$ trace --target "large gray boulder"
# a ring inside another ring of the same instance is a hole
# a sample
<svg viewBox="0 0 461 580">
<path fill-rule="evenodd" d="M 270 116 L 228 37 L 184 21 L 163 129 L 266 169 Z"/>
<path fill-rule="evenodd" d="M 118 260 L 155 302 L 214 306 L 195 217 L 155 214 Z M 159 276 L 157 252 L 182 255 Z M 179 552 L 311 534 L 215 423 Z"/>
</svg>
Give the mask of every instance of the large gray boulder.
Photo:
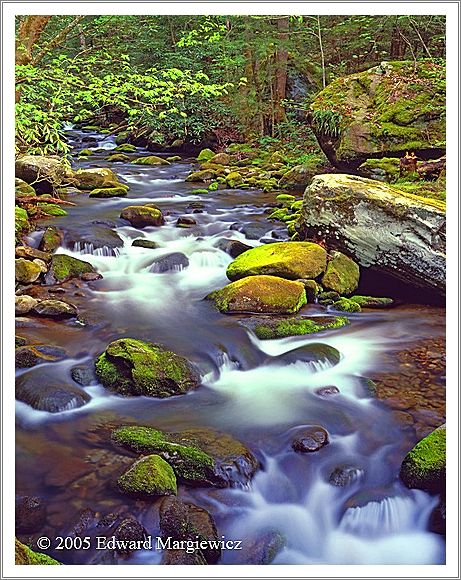
<svg viewBox="0 0 461 580">
<path fill-rule="evenodd" d="M 435 291 L 439 295 L 445 294 L 446 259 L 445 202 L 407 194 L 381 182 L 346 174 L 323 174 L 315 177 L 312 183 L 306 190 L 298 228 L 302 239 L 324 239 L 329 249 L 339 250 L 354 258 L 362 267 L 370 267 L 418 287 Z"/>
<path fill-rule="evenodd" d="M 15 171 L 16 177 L 33 186 L 36 191 L 41 194 L 51 194 L 55 188 L 63 184 L 67 178 L 72 177 L 73 173 L 69 168 L 65 166 L 62 159 L 55 157 L 50 157 L 34 155 L 25 155 L 16 159 L 15 166 Z"/>
</svg>

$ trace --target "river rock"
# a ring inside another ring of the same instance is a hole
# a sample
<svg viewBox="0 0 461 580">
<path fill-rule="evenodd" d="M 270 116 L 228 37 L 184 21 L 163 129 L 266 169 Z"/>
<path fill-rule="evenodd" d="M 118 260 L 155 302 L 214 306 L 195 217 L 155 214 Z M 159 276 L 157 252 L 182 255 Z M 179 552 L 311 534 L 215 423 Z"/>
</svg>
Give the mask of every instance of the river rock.
<svg viewBox="0 0 461 580">
<path fill-rule="evenodd" d="M 16 399 L 29 405 L 35 409 L 52 413 L 57 413 L 81 407 L 89 401 L 90 397 L 85 391 L 81 390 L 76 387 L 57 381 L 50 372 L 42 372 L 38 374 L 34 372 L 30 372 L 17 378 L 16 383 Z"/>
<path fill-rule="evenodd" d="M 131 225 L 136 228 L 141 228 L 153 226 L 160 226 L 164 224 L 164 219 L 162 213 L 158 208 L 146 206 L 128 206 L 122 210 L 120 217 L 130 222 Z"/>
<path fill-rule="evenodd" d="M 176 226 L 179 227 L 189 227 L 195 225 L 197 225 L 197 221 L 195 219 L 188 217 L 180 217 L 177 219 Z"/>
<path fill-rule="evenodd" d="M 33 310 L 34 313 L 40 316 L 46 317 L 57 318 L 61 319 L 66 318 L 76 317 L 78 312 L 76 307 L 74 305 L 58 300 L 43 300 L 35 306 Z"/>
<path fill-rule="evenodd" d="M 215 523 L 210 513 L 206 510 L 192 503 L 184 503 L 172 495 L 163 499 L 159 509 L 160 515 L 160 531 L 163 539 L 171 538 L 172 540 L 183 541 L 193 541 L 218 542 L 219 538 Z M 209 547 L 194 551 L 195 558 L 203 557 L 204 563 L 211 564 L 216 564 L 220 558 L 221 550 L 219 547 L 214 548 Z M 165 550 L 163 564 L 176 564 L 180 561 L 183 562 L 184 554 L 189 555 L 183 550 Z"/>
<path fill-rule="evenodd" d="M 326 398 L 340 393 L 340 390 L 335 386 L 327 386 L 317 389 L 315 392 L 317 395 L 323 398 Z"/>
<path fill-rule="evenodd" d="M 64 238 L 64 233 L 60 230 L 54 226 L 48 226 L 44 232 L 41 240 L 39 246 L 39 248 L 41 251 L 49 253 L 54 251 L 61 246 Z"/>
<path fill-rule="evenodd" d="M 439 501 L 438 505 L 434 509 L 431 514 L 429 524 L 429 528 L 432 532 L 444 535 L 446 534 L 446 499 L 445 494 L 442 494 Z"/>
<path fill-rule="evenodd" d="M 212 170 L 206 169 L 207 170 L 202 170 L 194 172 L 193 172 L 187 177 L 185 181 L 188 182 L 203 182 L 210 181 L 216 177 L 216 172 Z"/>
<path fill-rule="evenodd" d="M 111 162 L 130 162 L 131 159 L 130 156 L 123 153 L 117 153 L 109 155 L 106 159 L 106 161 Z"/>
<path fill-rule="evenodd" d="M 201 150 L 198 156 L 197 157 L 197 161 L 202 162 L 204 162 L 208 161 L 215 156 L 215 152 L 214 152 L 210 149 L 206 148 L 206 149 Z"/>
<path fill-rule="evenodd" d="M 361 312 L 361 307 L 359 303 L 343 297 L 338 300 L 333 302 L 333 307 L 337 310 L 344 312 L 354 313 L 355 312 Z"/>
<path fill-rule="evenodd" d="M 159 157 L 154 155 L 150 155 L 152 156 L 146 156 L 137 158 L 131 161 L 132 164 L 147 165 L 171 165 L 171 163 L 165 159 Z"/>
<path fill-rule="evenodd" d="M 61 159 L 52 157 L 33 155 L 24 155 L 16 160 L 15 165 L 16 177 L 32 185 L 35 191 L 41 194 L 49 194 L 53 193 L 53 189 L 60 186 L 65 180 L 67 176 L 71 176 L 73 173 L 70 169 L 66 168 Z"/>
<path fill-rule="evenodd" d="M 42 553 L 32 551 L 29 547 L 22 543 L 17 539 L 15 539 L 15 565 L 61 565 L 61 563 L 54 559 Z"/>
<path fill-rule="evenodd" d="M 326 270 L 322 277 L 321 282 L 324 288 L 337 292 L 341 295 L 349 295 L 357 289 L 359 283 L 360 275 L 359 267 L 352 259 L 340 252 L 332 251 L 330 255 Z"/>
<path fill-rule="evenodd" d="M 38 250 L 29 246 L 17 246 L 15 249 L 15 254 L 17 258 L 23 258 L 31 260 L 39 259 L 45 262 L 49 262 L 51 259 L 51 253 Z"/>
<path fill-rule="evenodd" d="M 398 157 L 408 151 L 414 151 L 418 156 L 426 159 L 441 157 L 445 148 L 445 91 L 443 66 L 429 61 L 386 62 L 362 72 L 343 77 L 339 77 L 318 94 L 311 105 L 310 124 L 324 153 L 334 166 L 345 172 L 351 172 L 369 157 Z M 405 91 L 401 90 L 402 79 L 405 79 Z"/>
<path fill-rule="evenodd" d="M 256 535 L 258 537 L 246 538 L 242 543 L 243 550 L 236 555 L 235 564 L 252 565 L 267 565 L 272 563 L 278 554 L 285 547 L 287 539 L 281 533 L 274 531 L 271 531 Z"/>
<path fill-rule="evenodd" d="M 243 224 L 239 222 L 231 225 L 230 229 L 241 232 L 250 240 L 259 240 L 269 232 L 273 229 L 273 225 L 265 220 L 263 221 L 259 221 L 247 223 Z"/>
<path fill-rule="evenodd" d="M 72 367 L 70 372 L 73 380 L 78 384 L 82 386 L 88 386 L 98 383 L 97 378 L 95 374 L 94 367 L 89 365 L 82 364 Z"/>
<path fill-rule="evenodd" d="M 295 313 L 307 302 L 304 287 L 301 283 L 273 276 L 259 275 L 252 275 L 229 284 L 223 288 L 209 294 L 206 298 L 214 301 L 216 307 L 223 313 L 246 312 L 263 313 L 286 314 Z"/>
<path fill-rule="evenodd" d="M 64 241 L 67 247 L 73 250 L 80 251 L 87 253 L 92 253 L 97 249 L 105 250 L 111 255 L 116 255 L 114 250 L 124 246 L 123 241 L 117 233 L 111 229 L 102 225 L 91 223 L 87 225 L 84 225 L 78 229 L 70 229 L 65 232 Z"/>
<path fill-rule="evenodd" d="M 102 188 L 114 188 L 121 187 L 127 190 L 130 188 L 126 185 L 120 183 L 114 172 L 107 168 L 93 168 L 89 169 L 80 169 L 74 174 L 78 189 L 91 190 Z"/>
<path fill-rule="evenodd" d="M 15 198 L 26 197 L 32 197 L 36 196 L 36 192 L 34 188 L 23 180 L 15 177 Z"/>
<path fill-rule="evenodd" d="M 17 533 L 32 533 L 41 529 L 44 525 L 46 521 L 46 507 L 42 499 L 32 496 L 17 496 L 15 502 L 15 527 Z"/>
<path fill-rule="evenodd" d="M 127 516 L 122 520 L 114 530 L 113 535 L 118 542 L 143 542 L 147 537 L 147 532 L 143 525 L 138 520 L 132 516 Z M 129 554 L 133 551 L 128 545 L 126 548 L 120 547 L 115 550 L 120 554 Z"/>
<path fill-rule="evenodd" d="M 107 198 L 120 197 L 124 197 L 128 194 L 128 189 L 124 186 L 97 188 L 92 190 L 89 194 L 89 198 Z"/>
<path fill-rule="evenodd" d="M 446 426 L 442 425 L 416 444 L 403 460 L 400 471 L 400 477 L 407 487 L 420 489 L 431 492 L 444 493 L 446 482 Z"/>
<path fill-rule="evenodd" d="M 130 143 L 121 143 L 113 150 L 115 151 L 125 153 L 131 153 L 136 151 L 138 148 L 134 145 Z"/>
<path fill-rule="evenodd" d="M 269 365 L 294 364 L 298 362 L 312 363 L 316 363 L 320 362 L 325 363 L 329 363 L 329 365 L 333 366 L 339 363 L 341 359 L 341 353 L 335 348 L 329 345 L 322 343 L 309 343 L 277 356 L 271 357 L 268 361 Z"/>
<path fill-rule="evenodd" d="M 94 273 L 95 271 L 92 265 L 88 262 L 63 254 L 53 254 L 49 270 L 45 276 L 45 285 L 56 285 L 71 279 L 80 277 L 83 273 Z"/>
<path fill-rule="evenodd" d="M 314 317 L 286 318 L 264 318 L 258 317 L 254 319 L 245 320 L 243 324 L 254 332 L 258 338 L 264 340 L 282 338 L 292 336 L 311 334 L 323 331 L 340 328 L 349 323 L 349 320 L 345 317 L 318 316 Z"/>
<path fill-rule="evenodd" d="M 118 486 L 122 492 L 141 497 L 154 497 L 173 494 L 177 493 L 176 477 L 170 465 L 158 455 L 148 455 L 134 462 L 132 466 L 119 477 L 117 481 Z"/>
<path fill-rule="evenodd" d="M 297 165 L 288 170 L 281 178 L 279 182 L 279 187 L 283 189 L 294 190 L 304 190 L 317 172 L 316 168 L 308 165 Z"/>
<path fill-rule="evenodd" d="M 15 260 L 15 278 L 17 282 L 24 284 L 29 284 L 35 282 L 39 277 L 42 272 L 41 266 L 31 261 L 23 258 L 19 258 Z"/>
<path fill-rule="evenodd" d="M 25 368 L 32 367 L 38 364 L 58 361 L 64 359 L 67 355 L 66 351 L 63 348 L 49 345 L 32 345 L 28 346 L 22 346 L 15 349 L 15 364 L 16 368 Z"/>
<path fill-rule="evenodd" d="M 96 373 L 104 386 L 123 395 L 140 395 L 162 398 L 182 394 L 199 386 L 200 378 L 198 374 L 189 362 L 184 358 L 166 349 L 162 346 L 129 338 L 123 338 L 110 343 L 105 352 L 96 359 Z"/>
<path fill-rule="evenodd" d="M 241 254 L 227 267 L 226 276 L 233 281 L 249 276 L 262 275 L 278 276 L 282 278 L 293 280 L 302 278 L 309 279 L 315 278 L 325 271 L 327 254 L 325 249 L 317 244 L 308 242 L 278 242 L 256 247 Z"/>
<path fill-rule="evenodd" d="M 222 237 L 214 246 L 230 255 L 233 258 L 235 258 L 244 252 L 253 248 L 253 246 L 248 245 L 238 240 L 227 239 Z"/>
<path fill-rule="evenodd" d="M 141 247 L 147 249 L 156 249 L 160 247 L 161 247 L 159 243 L 152 240 L 151 240 L 139 238 L 134 240 L 133 241 L 131 245 L 135 247 Z"/>
<path fill-rule="evenodd" d="M 314 426 L 305 428 L 298 432 L 292 442 L 292 447 L 295 451 L 304 453 L 307 452 L 316 452 L 324 446 L 329 443 L 328 432 L 323 427 L 317 426 Z"/>
<path fill-rule="evenodd" d="M 29 313 L 38 303 L 38 300 L 30 296 L 26 295 L 19 296 L 15 296 L 15 314 L 18 316 L 22 316 Z"/>
<path fill-rule="evenodd" d="M 183 254 L 179 252 L 173 252 L 175 253 L 168 254 L 155 259 L 149 271 L 153 273 L 164 273 L 170 271 L 181 271 L 189 266 L 189 259 Z"/>
<path fill-rule="evenodd" d="M 364 474 L 363 470 L 358 467 L 351 465 L 340 465 L 333 470 L 329 478 L 329 482 L 333 485 L 339 487 L 344 487 L 352 484 L 362 477 Z"/>
<path fill-rule="evenodd" d="M 363 296 L 359 295 L 354 295 L 349 298 L 350 301 L 355 302 L 361 306 L 361 308 L 386 308 L 391 306 L 394 304 L 394 300 L 392 298 L 382 297 Z"/>
<path fill-rule="evenodd" d="M 382 183 L 350 175 L 328 174 L 316 176 L 304 194 L 304 203 L 300 220 L 300 232 L 303 237 L 322 236 L 329 248 L 342 251 L 351 256 L 361 267 L 370 267 L 418 287 L 434 290 L 437 294 L 444 294 L 446 265 L 445 250 L 445 202 L 410 195 Z"/>
<path fill-rule="evenodd" d="M 207 429 L 194 429 L 177 433 L 166 433 L 151 427 L 137 426 L 127 426 L 116 429 L 112 434 L 112 439 L 115 444 L 140 454 L 157 454 L 166 460 L 173 468 L 177 477 L 181 481 L 190 485 L 209 485 L 219 487 L 224 487 L 247 484 L 257 470 L 259 463 L 252 453 L 239 441 L 227 434 Z"/>
</svg>

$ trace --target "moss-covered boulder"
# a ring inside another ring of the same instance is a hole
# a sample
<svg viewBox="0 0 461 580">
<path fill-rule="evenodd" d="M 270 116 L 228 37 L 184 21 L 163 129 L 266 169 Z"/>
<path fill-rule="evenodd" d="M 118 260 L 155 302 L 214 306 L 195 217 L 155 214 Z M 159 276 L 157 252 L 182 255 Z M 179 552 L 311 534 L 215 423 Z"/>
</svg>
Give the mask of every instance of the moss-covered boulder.
<svg viewBox="0 0 461 580">
<path fill-rule="evenodd" d="M 135 159 L 131 162 L 132 164 L 147 165 L 170 165 L 170 162 L 165 159 L 159 157 L 154 155 L 149 155 L 151 156 L 146 156 L 137 158 Z"/>
<path fill-rule="evenodd" d="M 446 206 L 444 202 L 406 193 L 388 184 L 352 175 L 340 174 L 317 175 L 304 193 L 304 201 L 297 227 L 301 239 L 323 238 L 329 249 L 341 251 L 355 260 L 361 267 L 372 268 L 377 271 L 394 277 L 414 286 L 431 290 L 440 295 L 445 294 L 446 274 Z"/>
<path fill-rule="evenodd" d="M 39 277 L 42 272 L 40 266 L 32 261 L 23 258 L 19 258 L 15 260 L 15 277 L 16 281 L 23 284 L 27 284 L 35 282 Z"/>
<path fill-rule="evenodd" d="M 72 304 L 63 301 L 51 299 L 53 300 L 42 300 L 33 308 L 33 312 L 37 315 L 44 317 L 59 319 L 76 317 L 78 313 L 77 308 Z"/>
<path fill-rule="evenodd" d="M 236 188 L 243 184 L 243 179 L 242 174 L 236 171 L 233 171 L 230 173 L 225 177 L 227 186 L 231 188 Z"/>
<path fill-rule="evenodd" d="M 61 283 L 73 278 L 78 278 L 87 273 L 95 273 L 96 271 L 90 263 L 64 254 L 54 254 L 51 259 L 49 270 L 45 276 L 45 283 L 48 285 L 52 285 Z"/>
<path fill-rule="evenodd" d="M 356 295 L 350 297 L 349 300 L 358 304 L 363 308 L 386 308 L 391 306 L 394 304 L 394 300 L 391 298 Z"/>
<path fill-rule="evenodd" d="M 351 258 L 340 252 L 333 251 L 325 272 L 320 281 L 325 289 L 335 291 L 341 295 L 348 295 L 357 289 L 360 277 L 360 270 L 358 265 Z"/>
<path fill-rule="evenodd" d="M 127 190 L 130 188 L 126 185 L 120 183 L 116 175 L 109 168 L 93 168 L 89 169 L 82 169 L 77 171 L 74 176 L 77 187 L 84 190 L 91 190 L 101 188 L 106 188 L 121 187 Z"/>
<path fill-rule="evenodd" d="M 316 168 L 306 165 L 301 164 L 293 167 L 283 174 L 279 181 L 279 187 L 283 189 L 292 190 L 304 190 L 316 173 Z"/>
<path fill-rule="evenodd" d="M 303 283 L 288 280 L 274 276 L 260 275 L 255 275 L 232 282 L 223 288 L 209 294 L 206 298 L 214 301 L 216 307 L 223 313 L 233 313 L 244 312 L 288 314 L 297 312 L 307 301 Z"/>
<path fill-rule="evenodd" d="M 166 349 L 162 346 L 130 338 L 123 338 L 110 343 L 105 352 L 98 357 L 95 364 L 97 375 L 104 386 L 123 395 L 138 395 L 163 398 L 183 394 L 194 388 L 198 387 L 200 378 L 198 374 L 189 362 L 184 358 Z"/>
<path fill-rule="evenodd" d="M 98 198 L 126 197 L 128 190 L 124 187 L 117 187 L 97 188 L 92 190 L 89 194 L 89 197 Z"/>
<path fill-rule="evenodd" d="M 118 478 L 117 483 L 121 491 L 128 494 L 141 497 L 162 496 L 176 494 L 177 490 L 176 478 L 173 470 L 169 464 L 158 455 L 148 455 L 138 460 L 125 472 Z"/>
<path fill-rule="evenodd" d="M 61 565 L 61 563 L 47 555 L 42 553 L 35 552 L 28 547 L 17 539 L 15 539 L 15 565 Z"/>
<path fill-rule="evenodd" d="M 74 173 L 64 164 L 63 160 L 54 157 L 50 157 L 35 155 L 25 155 L 16 159 L 15 166 L 16 177 L 32 185 L 36 192 L 49 194 L 53 192 L 53 189 L 59 187 L 64 181 Z"/>
<path fill-rule="evenodd" d="M 137 149 L 135 145 L 128 143 L 123 143 L 118 145 L 114 150 L 123 153 L 131 153 L 136 151 Z"/>
<path fill-rule="evenodd" d="M 254 474 L 258 466 L 258 462 L 252 453 L 241 443 L 229 435 L 205 429 L 196 429 L 179 433 L 166 433 L 151 427 L 141 426 L 124 426 L 113 431 L 112 439 L 115 444 L 131 451 L 145 455 L 154 453 L 165 459 L 172 467 L 178 479 L 183 482 L 190 485 L 210 485 L 220 487 L 231 486 L 238 483 L 246 483 Z"/>
<path fill-rule="evenodd" d="M 83 156 L 87 157 L 88 156 L 94 155 L 94 151 L 86 148 L 81 150 L 78 155 L 79 157 Z"/>
<path fill-rule="evenodd" d="M 201 150 L 197 158 L 198 162 L 204 162 L 208 161 L 215 156 L 215 152 L 214 152 L 210 149 L 205 149 Z"/>
<path fill-rule="evenodd" d="M 368 158 L 381 156 L 386 157 L 398 156 L 408 151 L 414 151 L 428 158 L 438 158 L 445 148 L 445 68 L 429 60 L 416 62 L 410 61 L 386 62 L 365 71 L 336 79 L 317 95 L 312 105 L 311 125 L 323 151 L 333 165 L 344 171 L 355 169 Z"/>
<path fill-rule="evenodd" d="M 44 232 L 41 240 L 39 245 L 39 249 L 44 252 L 52 252 L 59 248 L 63 242 L 64 236 L 63 232 L 54 226 L 48 226 Z"/>
<path fill-rule="evenodd" d="M 133 240 L 131 245 L 135 247 L 139 247 L 147 249 L 157 249 L 162 246 L 159 243 L 152 240 L 142 239 L 144 238 L 140 238 Z"/>
<path fill-rule="evenodd" d="M 26 197 L 32 197 L 36 196 L 36 192 L 34 188 L 23 180 L 15 177 L 15 198 Z"/>
<path fill-rule="evenodd" d="M 343 316 L 334 317 L 330 316 L 320 316 L 316 317 L 308 317 L 294 318 L 276 319 L 272 318 L 264 319 L 259 318 L 255 321 L 251 321 L 245 324 L 255 333 L 257 337 L 263 340 L 268 339 L 274 339 L 302 335 L 312 334 L 328 330 L 338 329 L 348 324 L 349 320 Z"/>
<path fill-rule="evenodd" d="M 352 313 L 361 312 L 361 306 L 356 302 L 349 299 L 345 297 L 343 297 L 338 300 L 334 301 L 333 305 L 336 310 Z"/>
<path fill-rule="evenodd" d="M 27 295 L 23 295 L 19 296 L 15 296 L 15 314 L 18 316 L 22 316 L 29 313 L 35 306 L 39 301 L 34 298 Z"/>
<path fill-rule="evenodd" d="M 186 178 L 185 182 L 204 182 L 213 180 L 216 176 L 216 172 L 214 170 L 206 169 L 194 172 L 193 172 Z"/>
<path fill-rule="evenodd" d="M 358 167 L 358 172 L 363 176 L 372 179 L 389 183 L 393 183 L 399 179 L 400 171 L 400 162 L 399 158 L 393 158 L 385 157 L 376 159 L 374 158 L 368 159 Z"/>
<path fill-rule="evenodd" d="M 164 218 L 162 213 L 157 207 L 152 207 L 145 205 L 147 206 L 129 206 L 123 209 L 120 215 L 121 218 L 129 221 L 132 226 L 136 228 L 141 228 L 155 226 L 160 226 L 164 224 Z"/>
<path fill-rule="evenodd" d="M 115 163 L 116 162 L 130 162 L 131 158 L 127 155 L 122 153 L 115 153 L 110 155 L 105 159 L 109 162 Z"/>
<path fill-rule="evenodd" d="M 308 242 L 277 242 L 277 243 L 262 245 L 240 254 L 228 267 L 226 273 L 229 279 L 234 281 L 248 276 L 263 275 L 271 275 L 293 280 L 304 278 L 309 279 L 315 278 L 324 272 L 326 268 L 327 255 L 326 250 L 317 244 Z"/>
<path fill-rule="evenodd" d="M 444 425 L 435 430 L 415 445 L 411 451 L 407 454 L 402 463 L 400 471 L 400 477 L 407 487 L 420 489 L 431 492 L 445 493 L 446 471 L 446 426 Z"/>
<path fill-rule="evenodd" d="M 26 234 L 31 230 L 31 225 L 29 221 L 29 217 L 27 212 L 25 209 L 15 205 L 15 235 L 17 240 L 19 241 L 21 236 Z"/>
<path fill-rule="evenodd" d="M 47 215 L 56 217 L 63 216 L 67 215 L 67 211 L 58 205 L 49 203 L 38 203 L 36 207 L 39 212 Z"/>
</svg>

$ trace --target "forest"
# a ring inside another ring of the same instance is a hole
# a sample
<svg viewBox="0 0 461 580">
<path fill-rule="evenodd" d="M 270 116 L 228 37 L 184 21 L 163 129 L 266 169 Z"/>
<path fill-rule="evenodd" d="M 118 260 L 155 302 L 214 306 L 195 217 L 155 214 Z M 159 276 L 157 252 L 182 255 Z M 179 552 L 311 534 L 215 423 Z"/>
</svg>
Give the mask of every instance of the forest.
<svg viewBox="0 0 461 580">
<path fill-rule="evenodd" d="M 445 501 L 446 85 L 446 20 L 441 15 L 145 15 L 16 16 L 15 137 L 16 493 L 15 564 L 102 565 L 441 564 L 445 563 Z"/>
</svg>

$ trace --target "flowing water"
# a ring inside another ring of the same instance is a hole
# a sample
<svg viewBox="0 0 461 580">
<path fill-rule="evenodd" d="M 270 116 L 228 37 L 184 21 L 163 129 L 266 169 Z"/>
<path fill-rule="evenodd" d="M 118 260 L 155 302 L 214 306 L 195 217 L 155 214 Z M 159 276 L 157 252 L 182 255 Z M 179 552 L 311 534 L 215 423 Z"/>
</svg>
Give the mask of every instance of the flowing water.
<svg viewBox="0 0 461 580">
<path fill-rule="evenodd" d="M 69 198 L 77 204 L 64 216 L 48 223 L 82 235 L 58 251 L 90 261 L 104 277 L 68 295 L 90 322 L 40 322 L 17 331 L 36 342 L 64 347 L 69 355 L 66 359 L 17 372 L 39 379 L 49 375 L 69 385 L 71 367 L 90 362 L 114 339 L 127 336 L 161 343 L 196 363 L 202 375 L 202 387 L 188 395 L 166 399 L 122 398 L 95 384 L 85 388 L 91 399 L 87 405 L 52 414 L 17 403 L 17 490 L 44 498 L 48 507 L 47 534 L 67 535 L 83 510 L 90 508 L 100 515 L 124 509 L 136 516 L 153 536 L 158 535 L 158 517 L 155 506 L 122 496 L 113 488 L 113 459 L 101 433 L 104 423 L 120 424 L 126 421 L 177 431 L 191 427 L 209 427 L 232 434 L 246 444 L 257 456 L 262 466 L 248 486 L 226 489 L 180 487 L 178 496 L 208 509 L 214 516 L 220 536 L 242 541 L 243 551 L 223 551 L 221 564 L 252 563 L 258 538 L 281 536 L 284 545 L 275 558 L 275 564 L 435 564 L 444 562 L 444 538 L 428 531 L 428 521 L 438 498 L 417 490 L 407 490 L 397 478 L 401 461 L 415 441 L 415 433 L 398 425 L 390 411 L 370 395 L 364 377 L 382 369 L 381 355 L 391 349 L 404 348 L 414 340 L 443 333 L 431 324 L 431 320 L 407 307 L 350 315 L 350 326 L 312 336 L 261 341 L 239 323 L 245 317 L 220 315 L 203 296 L 228 282 L 224 272 L 232 259 L 217 246 L 224 237 L 254 245 L 285 237 L 283 229 L 268 220 L 260 207 L 273 200 L 274 194 L 233 190 L 194 195 L 194 185 L 183 182 L 192 165 L 188 161 L 153 167 L 103 161 L 107 151 L 74 163 L 79 168 L 110 166 L 130 188 L 127 198 L 91 199 L 85 194 Z M 123 206 L 150 202 L 159 205 L 167 219 L 163 227 L 137 230 L 118 218 Z M 306 425 L 322 425 L 329 433 L 331 442 L 316 453 L 300 454 L 290 448 L 295 431 Z M 114 138 L 70 130 L 69 137 L 75 148 L 114 149 Z M 124 242 L 117 248 L 95 246 L 89 223 L 112 228 Z M 110 563 L 95 551 L 48 552 L 66 563 Z M 161 273 L 153 260 L 175 252 L 184 254 L 190 263 Z M 332 486 L 328 477 L 337 467 L 346 465 L 355 468 L 349 486 Z M 159 563 L 161 556 L 155 550 L 133 553 L 126 564 Z M 136 237 L 158 242 L 157 250 L 130 245 Z M 335 384 L 341 393 L 327 397 L 318 396 L 317 388 Z M 175 227 L 178 216 L 194 217 L 198 225 L 188 228 Z M 303 312 L 310 315 L 326 315 L 323 307 L 309 305 Z M 293 351 L 301 347 L 318 355 L 300 360 Z M 323 344 L 334 348 L 341 357 L 331 357 Z M 29 243 L 38 244 L 40 233 L 33 233 Z M 88 145 L 87 137 L 97 139 Z"/>
</svg>

